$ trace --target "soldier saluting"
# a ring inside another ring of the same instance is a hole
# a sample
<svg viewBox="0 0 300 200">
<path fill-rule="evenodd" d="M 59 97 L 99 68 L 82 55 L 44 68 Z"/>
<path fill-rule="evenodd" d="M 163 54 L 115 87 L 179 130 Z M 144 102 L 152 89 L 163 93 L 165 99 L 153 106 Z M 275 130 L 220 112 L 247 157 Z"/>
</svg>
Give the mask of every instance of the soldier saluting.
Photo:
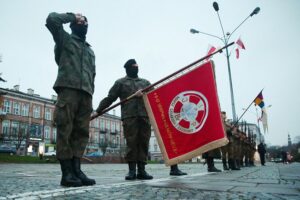
<svg viewBox="0 0 300 200">
<path fill-rule="evenodd" d="M 58 96 L 54 114 L 54 121 L 57 127 L 57 158 L 60 162 L 62 174 L 61 185 L 70 187 L 74 186 L 91 185 L 95 184 L 95 180 L 89 178 L 81 171 L 80 160 L 83 154 L 89 139 L 89 121 L 92 110 L 92 96 L 94 92 L 95 64 L 95 56 L 93 51 L 90 46 L 86 41 L 86 36 L 88 28 L 88 22 L 86 17 L 79 14 L 68 13 L 60 14 L 54 12 L 50 13 L 46 21 L 46 26 L 52 34 L 55 44 L 55 60 L 58 66 L 58 73 L 57 78 L 53 87 Z M 65 23 L 70 23 L 72 34 L 67 33 L 63 28 Z"/>
</svg>

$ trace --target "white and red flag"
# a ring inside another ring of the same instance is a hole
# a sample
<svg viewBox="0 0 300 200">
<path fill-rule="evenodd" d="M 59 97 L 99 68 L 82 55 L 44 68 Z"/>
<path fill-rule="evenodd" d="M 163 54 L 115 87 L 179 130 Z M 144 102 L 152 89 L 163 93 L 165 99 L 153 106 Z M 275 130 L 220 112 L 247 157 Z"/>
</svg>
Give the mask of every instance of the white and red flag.
<svg viewBox="0 0 300 200">
<path fill-rule="evenodd" d="M 209 55 L 215 52 L 216 51 L 216 47 L 209 45 L 209 46 L 208 50 L 207 55 Z M 205 60 L 208 60 L 212 57 L 209 57 Z"/>
<path fill-rule="evenodd" d="M 245 50 L 245 46 L 241 39 L 239 38 L 236 42 L 236 44 L 239 46 L 237 47 Z"/>
<path fill-rule="evenodd" d="M 166 165 L 173 165 L 190 159 L 210 150 L 226 145 L 228 141 L 225 135 L 222 123 L 221 115 L 213 69 L 213 62 L 210 61 L 196 67 L 192 70 L 179 77 L 175 78 L 171 81 L 149 92 L 143 96 L 147 111 L 157 139 L 158 143 L 163 155 Z"/>
<path fill-rule="evenodd" d="M 245 46 L 240 37 L 235 43 L 237 44 L 237 48 L 235 49 L 236 53 L 236 58 L 239 59 L 240 52 L 239 51 L 240 49 L 244 49 L 245 51 Z"/>
</svg>

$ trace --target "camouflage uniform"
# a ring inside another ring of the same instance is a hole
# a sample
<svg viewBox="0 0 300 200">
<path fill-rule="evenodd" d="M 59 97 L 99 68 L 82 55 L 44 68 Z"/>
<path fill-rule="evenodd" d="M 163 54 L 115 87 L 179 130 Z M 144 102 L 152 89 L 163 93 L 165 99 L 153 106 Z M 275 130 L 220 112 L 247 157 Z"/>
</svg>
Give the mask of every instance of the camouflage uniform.
<svg viewBox="0 0 300 200">
<path fill-rule="evenodd" d="M 230 141 L 230 125 L 228 124 L 224 121 L 223 120 L 223 125 L 225 130 L 226 136 L 229 142 L 227 145 L 221 147 L 220 150 L 221 148 L 222 157 L 223 169 L 225 170 L 229 170 L 228 165 L 227 167 L 227 162 L 229 158 L 229 154 L 230 144 L 231 146 Z"/>
<path fill-rule="evenodd" d="M 239 139 L 237 131 L 237 128 L 235 128 L 229 132 L 232 134 L 230 134 L 229 139 L 230 143 L 229 150 L 229 158 L 228 162 L 229 164 L 229 168 L 232 170 L 239 170 L 237 160 L 239 156 Z"/>
<path fill-rule="evenodd" d="M 147 161 L 148 150 L 149 142 L 151 134 L 151 127 L 145 107 L 144 103 L 142 98 L 135 97 L 126 102 L 121 105 L 121 116 L 123 123 L 124 134 L 126 139 L 127 147 L 126 160 L 129 162 L 133 161 L 134 162 L 138 161 L 145 162 Z M 127 76 L 126 77 L 119 79 L 115 82 L 113 86 L 110 90 L 108 96 L 101 101 L 96 111 L 99 113 L 103 110 L 111 105 L 118 97 L 122 101 L 140 89 L 143 89 L 150 85 L 150 82 L 144 79 L 140 78 L 131 78 Z"/>
<path fill-rule="evenodd" d="M 246 142 L 246 133 L 242 132 L 241 141 L 241 151 L 240 164 L 242 167 L 245 166 L 246 162 L 246 145 L 245 140 Z"/>
<path fill-rule="evenodd" d="M 55 60 L 59 67 L 57 78 L 53 87 L 58 94 L 58 98 L 54 114 L 54 121 L 57 126 L 57 159 L 69 159 L 74 156 L 78 157 L 82 156 L 88 141 L 89 135 L 89 117 L 92 111 L 92 97 L 94 90 L 95 66 L 95 56 L 93 51 L 88 43 L 84 41 L 76 35 L 67 33 L 63 28 L 63 24 L 76 21 L 75 14 L 70 13 L 64 14 L 50 13 L 48 17 L 46 26 L 52 34 L 55 42 Z"/>
<path fill-rule="evenodd" d="M 53 87 L 58 95 L 58 99 L 56 103 L 54 115 L 54 121 L 57 127 L 57 143 L 56 147 L 57 153 L 56 155 L 60 163 L 62 174 L 61 185 L 70 187 L 71 186 L 93 185 L 96 183 L 94 179 L 89 179 L 81 170 L 81 164 L 80 159 L 83 154 L 89 139 L 89 122 L 92 111 L 92 96 L 94 91 L 95 65 L 95 55 L 89 44 L 85 40 L 85 34 L 80 37 L 77 31 L 87 30 L 87 18 L 83 25 L 79 24 L 76 15 L 72 13 L 60 14 L 54 13 L 50 13 L 46 21 L 46 26 L 53 36 L 55 43 L 55 60 L 58 66 L 58 73 L 57 78 Z M 67 33 L 62 27 L 67 23 L 71 23 L 72 34 Z M 75 29 L 75 27 L 80 29 Z"/>
<path fill-rule="evenodd" d="M 250 166 L 255 166 L 254 161 L 254 157 L 256 150 L 256 142 L 252 141 L 250 144 L 250 156 L 249 160 Z"/>
<path fill-rule="evenodd" d="M 221 172 L 221 170 L 217 169 L 214 165 L 214 158 L 220 159 L 221 157 L 221 155 L 220 148 L 215 148 L 217 149 L 214 149 L 204 153 L 202 156 L 202 158 L 206 159 L 206 161 L 208 168 L 207 167 L 208 172 Z"/>
</svg>

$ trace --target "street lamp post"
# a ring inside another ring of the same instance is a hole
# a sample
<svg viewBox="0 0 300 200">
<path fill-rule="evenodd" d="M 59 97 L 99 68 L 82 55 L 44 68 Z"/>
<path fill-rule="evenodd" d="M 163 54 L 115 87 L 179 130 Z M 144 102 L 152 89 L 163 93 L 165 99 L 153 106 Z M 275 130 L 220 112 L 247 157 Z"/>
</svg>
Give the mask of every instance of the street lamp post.
<svg viewBox="0 0 300 200">
<path fill-rule="evenodd" d="M 190 29 L 190 31 L 192 34 L 199 33 L 213 37 L 220 39 L 224 44 L 224 46 L 227 46 L 230 38 L 233 34 L 246 20 L 254 15 L 259 13 L 260 9 L 259 7 L 256 7 L 249 16 L 240 23 L 231 33 L 229 32 L 226 33 L 226 36 L 225 34 L 221 19 L 218 10 L 219 12 L 219 7 L 217 2 L 213 2 L 213 7 L 214 9 L 217 13 L 220 24 L 222 31 L 223 36 L 222 38 L 215 35 L 199 31 L 195 29 Z M 235 106 L 234 96 L 232 78 L 231 74 L 230 61 L 229 59 L 230 55 L 228 49 L 228 47 L 226 47 L 226 56 L 228 69 L 230 88 L 231 100 L 232 110 L 233 120 L 234 122 L 237 121 Z"/>
</svg>

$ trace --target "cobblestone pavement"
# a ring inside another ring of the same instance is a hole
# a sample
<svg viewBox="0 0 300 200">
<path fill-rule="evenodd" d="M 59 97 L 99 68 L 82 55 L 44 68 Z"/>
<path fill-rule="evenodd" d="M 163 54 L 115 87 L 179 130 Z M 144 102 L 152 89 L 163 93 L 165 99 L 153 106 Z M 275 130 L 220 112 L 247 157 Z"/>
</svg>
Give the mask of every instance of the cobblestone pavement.
<svg viewBox="0 0 300 200">
<path fill-rule="evenodd" d="M 226 171 L 219 173 L 206 173 L 206 167 L 201 164 L 180 164 L 179 167 L 182 171 L 188 172 L 188 176 L 175 177 L 169 176 L 169 167 L 166 167 L 162 164 L 150 164 L 146 166 L 147 172 L 154 176 L 154 180 L 142 181 L 138 180 L 134 181 L 125 181 L 124 177 L 127 172 L 127 164 L 86 164 L 82 166 L 83 170 L 92 178 L 96 179 L 97 184 L 93 186 L 74 188 L 66 188 L 59 185 L 61 173 L 58 164 L 0 164 L 0 200 L 9 199 L 85 199 L 204 199 L 208 200 L 213 199 L 288 199 L 300 199 L 300 163 L 295 163 L 287 165 L 279 163 L 267 163 L 267 166 L 260 166 L 243 168 L 239 171 Z M 216 164 L 217 168 L 221 168 L 221 164 Z"/>
</svg>

